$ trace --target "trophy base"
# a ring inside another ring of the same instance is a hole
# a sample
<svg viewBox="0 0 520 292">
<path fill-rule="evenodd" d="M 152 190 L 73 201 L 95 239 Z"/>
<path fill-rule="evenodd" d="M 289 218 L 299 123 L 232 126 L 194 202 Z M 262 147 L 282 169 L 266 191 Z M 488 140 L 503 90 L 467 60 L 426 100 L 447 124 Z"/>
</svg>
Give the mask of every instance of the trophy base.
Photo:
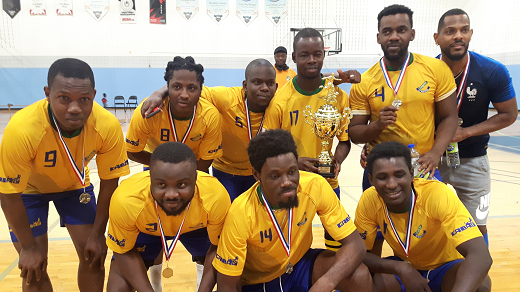
<svg viewBox="0 0 520 292">
<path fill-rule="evenodd" d="M 334 165 L 332 164 L 316 164 L 316 166 L 318 169 L 318 174 L 326 178 L 334 178 L 335 176 L 334 169 Z"/>
</svg>

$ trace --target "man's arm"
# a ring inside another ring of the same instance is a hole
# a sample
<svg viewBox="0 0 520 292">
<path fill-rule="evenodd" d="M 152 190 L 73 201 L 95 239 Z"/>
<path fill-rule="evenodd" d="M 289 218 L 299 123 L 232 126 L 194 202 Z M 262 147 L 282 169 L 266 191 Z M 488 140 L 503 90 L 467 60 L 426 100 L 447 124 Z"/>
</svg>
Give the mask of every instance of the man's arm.
<svg viewBox="0 0 520 292">
<path fill-rule="evenodd" d="M 482 237 L 477 237 L 460 244 L 456 248 L 459 253 L 464 256 L 464 260 L 461 264 L 457 272 L 454 285 L 451 291 L 476 291 L 480 286 L 486 277 L 493 262 L 486 244 Z"/>
<path fill-rule="evenodd" d="M 490 133 L 504 128 L 512 124 L 516 121 L 518 114 L 517 104 L 516 97 L 511 99 L 503 102 L 497 103 L 493 103 L 494 108 L 497 110 L 497 114 L 482 122 L 469 127 L 464 127 L 458 126 L 456 133 L 451 142 L 458 142 L 470 137 L 482 135 Z"/>
<path fill-rule="evenodd" d="M 341 165 L 348 155 L 351 149 L 351 144 L 350 140 L 346 140 L 348 141 L 339 141 L 339 142 L 336 148 L 333 159 L 333 163 L 335 166 L 335 178 L 337 178 L 341 169 Z"/>
<path fill-rule="evenodd" d="M 42 250 L 38 245 L 35 238 L 32 233 L 29 222 L 26 209 L 21 197 L 21 193 L 11 194 L 4 194 L 0 193 L 0 203 L 10 228 L 12 229 L 22 247 L 19 253 L 19 262 L 18 266 L 21 270 L 20 276 L 23 277 L 27 276 L 26 282 L 27 286 L 31 283 L 33 276 L 39 281 L 41 276 L 41 272 L 46 270 L 47 264 L 47 258 L 46 251 Z"/>
<path fill-rule="evenodd" d="M 386 106 L 380 110 L 379 115 L 379 119 L 375 121 L 369 123 L 370 117 L 369 115 L 354 115 L 351 120 L 349 126 L 349 136 L 352 141 L 357 144 L 366 143 L 370 142 L 376 139 L 381 133 L 384 130 L 390 125 L 395 123 L 397 118 L 397 114 L 398 108 L 393 106 Z"/>
<path fill-rule="evenodd" d="M 86 261 L 90 261 L 90 266 L 92 267 L 98 259 L 101 267 L 103 270 L 107 249 L 106 240 L 104 235 L 109 216 L 109 210 L 110 200 L 114 191 L 118 187 L 119 178 L 105 180 L 101 178 L 100 183 L 100 188 L 98 196 L 96 215 L 92 231 L 86 242 L 84 252 Z"/>
<path fill-rule="evenodd" d="M 241 291 L 240 278 L 240 276 L 228 276 L 223 274 L 219 272 L 217 272 L 217 292 L 237 292 Z"/>
<path fill-rule="evenodd" d="M 217 245 L 211 245 L 207 252 L 204 264 L 204 269 L 203 273 L 198 292 L 209 292 L 213 291 L 213 289 L 216 283 L 217 277 L 217 273 L 216 269 L 212 266 L 212 262 L 215 257 L 217 249 Z"/>
<path fill-rule="evenodd" d="M 208 173 L 209 173 L 209 167 L 211 166 L 213 159 L 209 160 L 199 159 L 197 162 L 197 170 L 202 171 Z"/>
<path fill-rule="evenodd" d="M 425 173 L 430 173 L 430 178 L 434 174 L 440 160 L 447 147 L 455 134 L 457 127 L 457 115 L 456 92 L 453 92 L 450 96 L 438 102 L 435 102 L 435 111 L 436 121 L 438 121 L 435 140 L 431 150 L 420 155 L 418 162 L 421 165 L 418 170 L 419 172 L 424 169 Z"/>
<path fill-rule="evenodd" d="M 117 264 L 123 278 L 130 283 L 135 291 L 144 292 L 154 292 L 147 275 L 147 271 L 141 256 L 137 250 L 134 247 L 133 249 L 123 254 L 120 254 L 116 252 L 113 253 L 115 260 L 112 264 Z"/>
<path fill-rule="evenodd" d="M 129 159 L 145 165 L 149 165 L 150 164 L 151 154 L 150 152 L 143 150 L 144 151 L 136 152 L 128 152 L 127 150 L 127 154 Z"/>
<path fill-rule="evenodd" d="M 154 108 L 158 107 L 162 109 L 163 107 L 163 99 L 167 97 L 168 95 L 168 90 L 167 85 L 166 85 L 161 88 L 155 91 L 144 101 L 142 106 L 141 109 L 141 114 L 143 118 L 147 118 L 145 117 L 152 112 Z"/>
<path fill-rule="evenodd" d="M 353 273 L 361 263 L 366 252 L 365 245 L 358 232 L 354 231 L 348 236 L 339 241 L 342 245 L 340 249 L 336 253 L 333 264 L 327 272 L 315 282 L 310 291 L 333 291 L 339 282 Z"/>
</svg>

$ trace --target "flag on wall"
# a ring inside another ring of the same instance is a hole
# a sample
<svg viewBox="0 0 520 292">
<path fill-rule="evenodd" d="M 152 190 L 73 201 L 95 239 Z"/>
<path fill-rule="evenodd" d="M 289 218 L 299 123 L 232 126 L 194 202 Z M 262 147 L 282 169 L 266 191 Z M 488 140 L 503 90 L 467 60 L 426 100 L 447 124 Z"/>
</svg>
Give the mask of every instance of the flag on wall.
<svg viewBox="0 0 520 292">
<path fill-rule="evenodd" d="M 85 8 L 89 14 L 91 14 L 98 22 L 108 13 L 109 9 L 109 0 L 85 0 Z"/>
<path fill-rule="evenodd" d="M 20 10 L 20 0 L 3 0 L 3 10 L 12 18 L 14 18 Z"/>
<path fill-rule="evenodd" d="M 73 14 L 72 4 L 72 0 L 58 0 L 56 4 L 56 11 L 57 15 L 68 15 L 72 16 Z"/>
<path fill-rule="evenodd" d="M 237 16 L 247 25 L 253 21 L 258 15 L 258 0 L 237 0 L 237 4 L 236 2 L 237 8 Z"/>
<path fill-rule="evenodd" d="M 265 15 L 274 23 L 272 24 L 278 25 L 287 15 L 287 0 L 265 0 Z"/>
<path fill-rule="evenodd" d="M 136 15 L 135 4 L 135 0 L 119 0 L 120 4 L 119 12 L 120 16 L 120 23 L 136 23 Z"/>
<path fill-rule="evenodd" d="M 150 0 L 150 23 L 165 24 L 166 24 L 166 0 Z"/>
<path fill-rule="evenodd" d="M 228 16 L 229 14 L 229 0 L 206 0 L 206 2 L 207 14 L 218 23 Z"/>
<path fill-rule="evenodd" d="M 30 15 L 46 15 L 46 12 L 45 1 L 41 0 L 32 0 L 30 4 Z"/>
<path fill-rule="evenodd" d="M 176 3 L 176 9 L 183 17 L 185 19 L 188 21 L 193 18 L 195 14 L 199 11 L 199 0 L 177 0 Z"/>
</svg>

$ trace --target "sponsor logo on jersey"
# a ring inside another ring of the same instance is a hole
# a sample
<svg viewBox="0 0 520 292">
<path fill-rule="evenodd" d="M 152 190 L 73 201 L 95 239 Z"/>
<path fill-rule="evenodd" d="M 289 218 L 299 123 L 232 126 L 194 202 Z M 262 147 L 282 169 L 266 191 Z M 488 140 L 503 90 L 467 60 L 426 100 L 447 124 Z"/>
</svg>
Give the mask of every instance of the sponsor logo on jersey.
<svg viewBox="0 0 520 292">
<path fill-rule="evenodd" d="M 130 144 L 134 146 L 139 146 L 139 140 L 140 142 L 139 138 L 137 141 L 131 140 L 130 140 L 127 138 L 125 139 L 126 143 Z"/>
<path fill-rule="evenodd" d="M 188 227 L 191 229 L 199 229 L 204 227 L 204 223 L 200 223 L 194 226 Z"/>
<path fill-rule="evenodd" d="M 351 220 L 351 218 L 349 214 L 346 218 L 337 224 L 337 227 L 340 228 L 342 227 Z"/>
<path fill-rule="evenodd" d="M 41 221 L 39 217 L 36 221 L 31 224 L 30 223 L 30 228 L 35 228 L 33 227 L 41 226 Z"/>
<path fill-rule="evenodd" d="M 425 235 L 426 231 L 427 230 L 422 230 L 422 225 L 420 225 L 417 230 L 417 231 L 412 234 L 417 238 L 421 238 Z"/>
<path fill-rule="evenodd" d="M 148 223 L 150 224 L 146 224 L 146 226 L 150 226 L 151 227 L 147 227 L 146 230 L 150 232 L 156 232 L 157 230 L 158 223 Z"/>
<path fill-rule="evenodd" d="M 218 152 L 221 148 L 222 150 L 222 145 L 221 143 L 217 149 L 209 150 L 208 153 L 209 154 Z"/>
<path fill-rule="evenodd" d="M 216 259 L 223 263 L 223 264 L 237 266 L 238 262 L 238 257 L 235 257 L 235 259 L 227 259 L 227 260 L 223 258 L 218 254 L 216 254 Z"/>
<path fill-rule="evenodd" d="M 490 194 L 488 193 L 489 194 L 480 197 L 480 203 L 478 207 L 476 208 L 475 217 L 480 220 L 482 220 L 486 218 L 489 212 L 490 202 Z"/>
<path fill-rule="evenodd" d="M 428 81 L 424 81 L 424 83 L 422 85 L 415 89 L 421 93 L 426 93 L 430 88 L 431 87 L 426 85 L 428 84 Z M 426 86 L 428 87 L 426 88 L 425 88 Z"/>
<path fill-rule="evenodd" d="M 119 240 L 114 237 L 114 236 L 109 233 L 108 234 L 109 239 L 116 243 L 119 246 L 124 247 L 125 245 L 125 243 L 126 239 Z"/>
<path fill-rule="evenodd" d="M 297 223 L 297 226 L 301 226 L 305 224 L 306 223 L 308 219 L 307 220 L 306 212 L 304 212 L 304 213 L 301 220 Z"/>
<path fill-rule="evenodd" d="M 128 165 L 128 160 L 126 160 L 126 161 L 120 164 L 113 167 L 110 167 L 110 171 L 116 170 L 117 169 L 122 168 Z"/>
<path fill-rule="evenodd" d="M 19 184 L 20 182 L 21 175 L 19 175 L 15 178 L 7 177 L 4 177 L 6 178 L 0 177 L 0 182 L 5 183 Z"/>
<path fill-rule="evenodd" d="M 201 140 L 202 136 L 203 135 L 199 134 L 198 135 L 192 138 L 189 139 L 194 142 Z"/>
<path fill-rule="evenodd" d="M 91 160 L 95 154 L 96 152 L 93 150 L 86 158 L 85 156 L 85 161 L 87 162 Z"/>
<path fill-rule="evenodd" d="M 468 100 L 470 101 L 474 101 L 476 97 L 477 93 L 477 89 L 476 88 L 472 89 L 469 87 L 473 85 L 473 83 L 469 83 L 471 84 L 467 87 L 466 91 Z"/>
<path fill-rule="evenodd" d="M 460 233 L 470 228 L 475 227 L 476 227 L 476 225 L 471 217 L 468 217 L 469 221 L 464 224 L 464 225 L 460 227 L 455 229 L 455 230 L 451 232 L 451 235 L 454 236 L 458 233 Z"/>
</svg>

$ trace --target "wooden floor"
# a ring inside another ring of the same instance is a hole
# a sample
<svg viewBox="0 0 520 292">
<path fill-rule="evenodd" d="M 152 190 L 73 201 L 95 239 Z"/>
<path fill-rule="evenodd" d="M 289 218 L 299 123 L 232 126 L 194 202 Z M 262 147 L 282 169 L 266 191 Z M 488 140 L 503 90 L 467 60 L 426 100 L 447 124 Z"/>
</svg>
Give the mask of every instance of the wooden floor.
<svg viewBox="0 0 520 292">
<path fill-rule="evenodd" d="M 515 280 L 520 273 L 520 119 L 515 124 L 497 133 L 493 133 L 490 143 L 489 156 L 491 167 L 492 189 L 490 217 L 488 225 L 490 244 L 490 249 L 494 262 L 490 275 L 493 282 L 493 291 L 499 292 L 506 291 L 520 291 L 520 281 Z M 78 291 L 76 280 L 77 257 L 69 236 L 65 228 L 60 228 L 58 224 L 58 216 L 55 209 L 51 207 L 49 217 L 49 259 L 48 270 L 55 291 Z M 4 216 L 0 216 L 0 292 L 21 291 L 22 284 L 17 266 L 18 256 L 11 242 Z M 362 170 L 359 164 L 360 147 L 354 145 L 348 159 L 343 163 L 340 178 L 342 202 L 349 214 L 353 215 L 361 193 Z M 174 277 L 167 279 L 163 279 L 163 291 L 195 291 L 196 268 L 184 247 L 180 243 L 176 249 L 173 257 L 177 260 L 169 265 L 174 269 Z M 313 247 L 323 247 L 323 233 L 319 219 L 315 218 L 313 222 L 314 240 Z M 126 132 L 131 115 L 130 111 L 126 114 L 120 109 L 116 115 L 120 121 L 123 131 Z M 0 134 L 1 136 L 11 114 L 7 111 L 0 111 Z M 141 166 L 136 163 L 130 163 L 132 174 L 141 171 Z M 99 185 L 98 177 L 91 177 L 96 189 Z M 109 252 L 106 263 L 107 277 L 111 252 Z M 390 255 L 390 249 L 385 245 L 384 253 Z M 91 163 L 91 169 L 95 168 L 95 164 Z"/>
</svg>

